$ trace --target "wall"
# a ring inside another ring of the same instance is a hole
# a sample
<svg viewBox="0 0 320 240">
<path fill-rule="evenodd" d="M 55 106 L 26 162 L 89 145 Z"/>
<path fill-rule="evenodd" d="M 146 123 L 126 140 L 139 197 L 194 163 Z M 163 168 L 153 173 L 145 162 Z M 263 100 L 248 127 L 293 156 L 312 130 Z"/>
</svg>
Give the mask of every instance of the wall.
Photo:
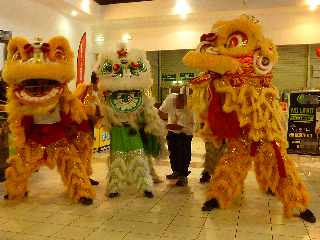
<svg viewBox="0 0 320 240">
<path fill-rule="evenodd" d="M 71 46 L 75 53 L 75 65 L 76 63 L 76 56 L 79 43 L 83 32 L 87 32 L 87 64 L 86 79 L 89 79 L 91 67 L 93 65 L 94 59 L 92 48 L 92 33 L 90 25 L 84 23 L 73 19 L 62 14 L 38 2 L 41 1 L 24 0 L 0 0 L 0 29 L 5 30 L 12 31 L 13 36 L 26 36 L 29 40 L 33 40 L 35 36 L 40 36 L 45 40 L 54 35 L 64 35 L 70 42 Z M 70 85 L 73 89 L 75 85 L 75 80 Z"/>
<path fill-rule="evenodd" d="M 319 19 L 320 13 L 320 9 L 314 12 L 311 12 L 304 8 L 287 7 L 281 8 L 255 9 L 250 10 L 207 12 L 203 12 L 203 14 L 190 14 L 186 20 L 179 19 L 179 16 L 166 16 L 144 17 L 132 19 L 109 19 L 103 23 L 96 24 L 93 30 L 95 35 L 103 35 L 105 39 L 104 44 L 96 44 L 95 46 L 97 51 L 108 47 L 121 40 L 121 36 L 125 33 L 129 33 L 132 37 L 131 46 L 145 49 L 150 51 L 155 50 L 163 50 L 186 49 L 195 48 L 202 34 L 210 31 L 212 24 L 219 19 L 230 19 L 238 16 L 244 13 L 256 16 L 261 22 L 266 36 L 272 38 L 276 45 L 282 45 L 311 44 L 320 43 L 320 23 Z"/>
<path fill-rule="evenodd" d="M 279 58 L 279 62 L 273 67 L 273 84 L 281 91 L 294 90 L 310 88 L 315 89 L 320 89 L 320 58 L 315 55 L 316 48 L 320 47 L 320 44 L 314 45 L 307 45 L 290 45 L 278 46 Z M 156 99 L 159 101 L 164 98 L 167 91 L 168 82 L 161 81 L 161 74 L 172 74 L 176 73 L 178 77 L 180 72 L 193 72 L 196 76 L 200 71 L 186 67 L 181 60 L 188 50 L 166 50 L 164 51 L 152 51 L 147 53 L 147 57 L 151 64 L 154 80 L 153 93 Z"/>
</svg>

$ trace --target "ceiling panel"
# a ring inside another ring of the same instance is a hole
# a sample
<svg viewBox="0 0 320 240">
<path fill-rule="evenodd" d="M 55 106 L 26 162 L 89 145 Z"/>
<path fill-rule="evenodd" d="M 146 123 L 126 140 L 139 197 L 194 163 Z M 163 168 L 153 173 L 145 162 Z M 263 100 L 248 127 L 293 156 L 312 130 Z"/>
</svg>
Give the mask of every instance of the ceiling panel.
<svg viewBox="0 0 320 240">
<path fill-rule="evenodd" d="M 151 0 L 93 0 L 97 3 L 101 5 L 115 4 L 122 3 L 129 3 L 136 2 L 149 1 L 153 1 Z"/>
</svg>

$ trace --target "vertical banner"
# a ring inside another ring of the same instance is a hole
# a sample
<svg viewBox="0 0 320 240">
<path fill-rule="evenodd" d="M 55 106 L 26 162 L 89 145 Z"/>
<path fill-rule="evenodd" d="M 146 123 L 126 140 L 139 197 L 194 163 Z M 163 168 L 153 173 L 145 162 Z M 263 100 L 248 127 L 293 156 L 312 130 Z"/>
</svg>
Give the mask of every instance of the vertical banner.
<svg viewBox="0 0 320 240">
<path fill-rule="evenodd" d="M 320 154 L 319 148 L 320 138 L 320 91 L 296 91 L 296 92 L 290 92 L 289 122 L 288 120 L 288 131 L 287 135 L 289 144 L 288 153 L 307 154 L 317 155 Z"/>
<path fill-rule="evenodd" d="M 82 36 L 82 38 L 81 38 L 78 50 L 77 63 L 77 77 L 76 86 L 77 86 L 85 81 L 84 76 L 85 78 L 85 62 L 86 44 L 86 31 Z"/>
</svg>

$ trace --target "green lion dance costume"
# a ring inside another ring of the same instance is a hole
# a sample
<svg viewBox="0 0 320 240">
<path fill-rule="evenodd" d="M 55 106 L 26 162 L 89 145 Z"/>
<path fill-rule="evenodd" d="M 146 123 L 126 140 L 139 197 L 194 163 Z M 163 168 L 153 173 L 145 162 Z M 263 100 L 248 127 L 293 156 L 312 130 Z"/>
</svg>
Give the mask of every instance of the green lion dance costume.
<svg viewBox="0 0 320 240">
<path fill-rule="evenodd" d="M 74 78 L 73 53 L 67 40 L 62 37 L 53 37 L 47 43 L 40 40 L 30 44 L 25 38 L 15 37 L 9 43 L 7 60 L 3 70 L 3 77 L 9 86 L 8 97 L 9 127 L 15 138 L 15 143 L 17 154 L 8 160 L 9 166 L 6 171 L 6 178 L 5 187 L 7 192 L 6 199 L 19 199 L 25 197 L 28 192 L 27 188 L 28 180 L 32 173 L 44 165 L 50 168 L 57 166 L 70 197 L 75 200 L 87 205 L 92 203 L 95 194 L 89 181 L 89 176 L 91 168 L 89 156 L 92 150 L 87 137 L 90 133 L 84 107 L 78 98 L 72 95 L 67 86 L 68 82 Z M 79 144 L 83 147 L 78 148 Z"/>
<path fill-rule="evenodd" d="M 154 196 L 152 192 L 153 186 L 152 179 L 150 173 L 150 164 L 148 160 L 150 156 L 156 157 L 162 152 L 165 139 L 165 129 L 153 105 L 152 99 L 146 95 L 144 91 L 150 89 L 153 83 L 150 70 L 150 65 L 146 57 L 145 52 L 135 49 L 129 50 L 122 46 L 119 50 L 101 55 L 95 70 L 99 78 L 99 82 L 98 86 L 101 97 L 101 102 L 105 103 L 102 109 L 104 117 L 104 125 L 111 135 L 111 148 L 107 192 L 110 198 L 119 196 L 121 189 L 128 183 L 135 183 L 138 190 L 143 191 L 145 196 L 150 198 Z"/>
<path fill-rule="evenodd" d="M 266 192 L 270 189 L 283 203 L 285 216 L 292 216 L 294 209 L 299 210 L 301 219 L 314 223 L 316 219 L 311 211 L 307 209 L 309 199 L 305 187 L 300 178 L 293 161 L 286 153 L 286 141 L 283 137 L 281 122 L 281 112 L 278 100 L 278 91 L 272 84 L 272 68 L 277 60 L 277 49 L 271 41 L 263 36 L 260 25 L 253 17 L 241 16 L 240 18 L 228 21 L 219 21 L 213 27 L 211 32 L 201 36 L 200 43 L 195 51 L 191 51 L 182 59 L 186 65 L 206 71 L 206 72 L 191 82 L 193 91 L 190 105 L 202 127 L 198 132 L 205 140 L 209 140 L 218 148 L 225 140 L 229 149 L 223 153 L 215 170 L 207 195 L 208 199 L 203 206 L 203 210 L 207 211 L 217 207 L 226 208 L 241 193 L 247 173 L 253 162 L 256 177 L 261 189 Z"/>
</svg>

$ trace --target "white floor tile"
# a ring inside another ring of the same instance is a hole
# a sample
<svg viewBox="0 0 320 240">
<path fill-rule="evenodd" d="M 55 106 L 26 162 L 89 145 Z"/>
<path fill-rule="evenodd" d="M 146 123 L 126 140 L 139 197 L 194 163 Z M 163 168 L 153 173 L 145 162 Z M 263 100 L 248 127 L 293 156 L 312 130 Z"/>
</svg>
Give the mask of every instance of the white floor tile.
<svg viewBox="0 0 320 240">
<path fill-rule="evenodd" d="M 50 237 L 54 239 L 73 240 L 84 240 L 88 238 L 90 234 L 94 232 L 95 228 L 86 228 L 78 227 L 66 226 L 66 227 L 60 230 L 55 234 L 52 236 Z"/>
<path fill-rule="evenodd" d="M 1 231 L 0 229 L 0 232 L 1 240 L 12 240 L 16 235 L 16 233 Z"/>
<path fill-rule="evenodd" d="M 30 181 L 30 196 L 22 201 L 8 201 L 0 200 L 0 240 L 105 240 L 228 240 L 320 240 L 320 223 L 311 224 L 304 222 L 298 218 L 284 218 L 282 204 L 276 198 L 261 192 L 256 182 L 254 172 L 250 171 L 245 182 L 244 190 L 228 209 L 216 209 L 210 212 L 202 212 L 201 208 L 206 199 L 206 191 L 209 184 L 200 184 L 199 179 L 202 169 L 202 156 L 204 152 L 204 147 L 202 142 L 195 138 L 193 149 L 192 172 L 189 176 L 189 183 L 187 187 L 175 187 L 175 181 L 165 181 L 165 175 L 171 172 L 168 159 L 156 164 L 156 171 L 164 179 L 163 183 L 155 185 L 155 198 L 147 199 L 130 187 L 118 199 L 108 199 L 105 195 L 106 179 L 105 159 L 107 154 L 99 154 L 93 162 L 94 178 L 100 181 L 100 185 L 95 188 L 97 192 L 97 198 L 92 206 L 84 206 L 74 203 L 69 199 L 58 173 L 46 168 L 41 169 L 39 173 L 34 174 Z M 302 178 L 310 191 L 311 202 L 310 209 L 314 211 L 316 217 L 320 217 L 320 158 L 304 156 L 294 156 Z M 0 184 L 0 195 L 4 195 L 4 187 Z"/>
<path fill-rule="evenodd" d="M 27 232 L 31 235 L 39 235 L 44 237 L 48 237 L 52 236 L 62 230 L 65 227 L 62 225 L 60 225 L 48 223 L 38 223 L 40 224 L 36 224 L 29 228 L 28 228 Z"/>
<path fill-rule="evenodd" d="M 99 229 L 91 233 L 86 240 L 121 240 L 126 236 L 127 232 L 114 231 L 106 230 L 102 228 L 103 229 Z"/>
</svg>

